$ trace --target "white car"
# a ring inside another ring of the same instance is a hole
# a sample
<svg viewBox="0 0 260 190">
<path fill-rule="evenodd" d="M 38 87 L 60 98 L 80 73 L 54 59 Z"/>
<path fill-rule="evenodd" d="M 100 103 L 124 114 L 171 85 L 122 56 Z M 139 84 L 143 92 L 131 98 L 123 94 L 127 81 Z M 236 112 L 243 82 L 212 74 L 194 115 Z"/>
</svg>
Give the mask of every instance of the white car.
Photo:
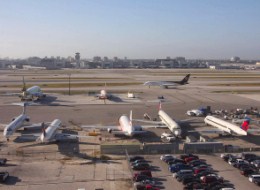
<svg viewBox="0 0 260 190">
<path fill-rule="evenodd" d="M 170 142 L 174 142 L 172 141 L 176 140 L 176 138 L 173 134 L 169 133 L 165 133 L 165 132 L 161 134 L 161 138 L 163 141 Z"/>
<path fill-rule="evenodd" d="M 256 174 L 254 175 L 250 175 L 248 179 L 248 180 L 253 183 L 256 182 L 254 181 L 258 179 L 259 181 L 260 178 L 260 174 Z"/>
<path fill-rule="evenodd" d="M 174 158 L 174 156 L 173 155 L 165 154 L 167 155 L 162 155 L 160 158 L 160 160 L 164 161 L 166 159 L 170 158 Z"/>
</svg>

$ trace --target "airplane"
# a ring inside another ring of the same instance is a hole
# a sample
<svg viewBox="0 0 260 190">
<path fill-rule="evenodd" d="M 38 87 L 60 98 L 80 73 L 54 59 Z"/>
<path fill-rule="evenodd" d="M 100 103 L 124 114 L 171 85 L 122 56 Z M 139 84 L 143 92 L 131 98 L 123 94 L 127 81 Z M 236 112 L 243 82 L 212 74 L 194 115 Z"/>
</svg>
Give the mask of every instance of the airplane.
<svg viewBox="0 0 260 190">
<path fill-rule="evenodd" d="M 72 134 L 62 133 L 58 133 L 58 131 L 62 125 L 62 123 L 59 119 L 54 119 L 46 129 L 44 123 L 42 123 L 42 132 L 40 136 L 36 139 L 36 141 L 40 141 L 42 143 L 48 143 L 58 141 L 66 140 L 70 140 L 82 137 L 92 137 L 90 136 L 81 136 Z"/>
<path fill-rule="evenodd" d="M 150 86 L 159 86 L 167 89 L 167 88 L 171 87 L 173 88 L 177 86 L 182 85 L 188 84 L 188 79 L 189 81 L 190 74 L 186 75 L 181 81 L 147 81 L 142 85 L 149 86 L 150 89 Z"/>
<path fill-rule="evenodd" d="M 181 137 L 182 133 L 182 131 L 180 125 L 173 119 L 164 111 L 162 110 L 161 101 L 159 104 L 159 108 L 158 115 L 161 121 L 141 120 L 134 120 L 136 121 L 150 123 L 160 125 L 156 127 L 158 128 L 162 127 L 167 126 L 171 132 L 175 137 Z M 149 115 L 148 118 L 150 118 Z"/>
<path fill-rule="evenodd" d="M 23 127 L 27 129 L 28 128 L 39 127 L 39 125 L 37 124 L 29 125 L 30 118 L 26 115 L 26 106 L 30 105 L 28 103 L 24 103 L 20 104 L 19 103 L 15 105 L 18 105 L 23 106 L 23 113 L 18 116 L 14 118 L 13 118 L 12 122 L 6 125 L 3 132 L 3 136 L 9 141 L 9 139 L 13 134 L 15 131 Z"/>
<path fill-rule="evenodd" d="M 83 128 L 92 128 L 107 129 L 108 132 L 113 134 L 116 135 L 122 135 L 130 137 L 134 137 L 132 136 L 143 134 L 147 132 L 148 131 L 143 131 L 143 130 L 142 126 L 134 126 L 132 123 L 132 109 L 130 112 L 130 116 L 124 115 L 120 116 L 119 121 L 118 119 L 119 125 L 120 126 L 105 126 L 107 127 L 101 126 L 103 127 L 95 126 L 80 126 Z"/>
<path fill-rule="evenodd" d="M 105 105 L 106 104 L 106 100 L 108 100 L 112 98 L 113 97 L 112 94 L 107 93 L 106 88 L 106 82 L 105 85 L 105 89 L 102 89 L 100 92 L 100 94 L 97 94 L 96 97 L 101 100 L 104 100 Z"/>
<path fill-rule="evenodd" d="M 211 133 L 228 134 L 242 136 L 247 136 L 248 133 L 250 133 L 258 131 L 259 130 L 253 129 L 249 129 L 250 120 L 244 120 L 240 127 L 234 124 L 213 116 L 206 116 L 204 120 L 204 122 L 208 125 L 210 125 L 217 128 L 218 129 L 214 129 L 206 131 L 200 131 L 202 132 Z"/>
<path fill-rule="evenodd" d="M 39 100 L 39 99 L 43 98 L 47 97 L 45 96 L 47 95 L 42 92 L 40 87 L 38 86 L 33 86 L 27 89 L 26 86 L 25 81 L 23 76 L 23 87 L 21 91 L 23 92 L 18 96 L 21 98 L 21 101 L 33 101 L 35 99 Z"/>
</svg>

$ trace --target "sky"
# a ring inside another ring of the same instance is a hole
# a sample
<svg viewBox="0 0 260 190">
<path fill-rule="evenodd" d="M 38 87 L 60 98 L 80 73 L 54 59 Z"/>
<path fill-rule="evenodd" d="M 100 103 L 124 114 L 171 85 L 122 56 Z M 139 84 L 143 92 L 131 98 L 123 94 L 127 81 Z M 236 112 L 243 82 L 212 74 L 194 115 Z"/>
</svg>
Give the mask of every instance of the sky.
<svg viewBox="0 0 260 190">
<path fill-rule="evenodd" d="M 183 56 L 189 59 L 228 59 L 234 56 L 238 56 L 242 59 L 260 59 L 260 0 L 254 0 L 72 0 L 0 0 L 0 58 L 25 58 L 33 56 L 43 57 L 48 56 L 59 56 L 63 57 L 74 56 L 76 52 L 80 52 L 82 58 L 92 58 L 98 56 L 112 58 L 116 56 L 120 58 L 139 59 L 148 59 Z"/>
</svg>

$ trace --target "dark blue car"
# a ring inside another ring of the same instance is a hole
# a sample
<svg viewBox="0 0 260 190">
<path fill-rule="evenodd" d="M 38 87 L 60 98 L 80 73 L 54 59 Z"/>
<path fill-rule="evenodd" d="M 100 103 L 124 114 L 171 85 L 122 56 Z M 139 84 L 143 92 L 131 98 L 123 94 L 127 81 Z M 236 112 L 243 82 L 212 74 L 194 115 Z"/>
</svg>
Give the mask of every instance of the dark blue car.
<svg viewBox="0 0 260 190">
<path fill-rule="evenodd" d="M 177 172 L 181 170 L 188 169 L 192 169 L 192 167 L 188 165 L 180 163 L 176 164 L 169 166 L 169 171 L 173 173 Z"/>
</svg>

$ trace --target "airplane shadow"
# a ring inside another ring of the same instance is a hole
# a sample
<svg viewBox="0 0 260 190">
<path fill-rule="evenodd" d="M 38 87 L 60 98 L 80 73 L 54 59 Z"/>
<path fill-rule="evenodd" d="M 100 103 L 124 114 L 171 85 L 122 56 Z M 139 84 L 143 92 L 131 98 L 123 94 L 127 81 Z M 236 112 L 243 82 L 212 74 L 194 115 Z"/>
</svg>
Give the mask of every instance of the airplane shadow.
<svg viewBox="0 0 260 190">
<path fill-rule="evenodd" d="M 34 102 L 40 105 L 45 106 L 62 106 L 75 107 L 71 105 L 64 105 L 60 103 L 67 102 L 71 102 L 69 101 L 57 100 L 59 99 L 55 96 L 48 95 L 44 98 L 39 100 L 35 100 Z"/>
</svg>

